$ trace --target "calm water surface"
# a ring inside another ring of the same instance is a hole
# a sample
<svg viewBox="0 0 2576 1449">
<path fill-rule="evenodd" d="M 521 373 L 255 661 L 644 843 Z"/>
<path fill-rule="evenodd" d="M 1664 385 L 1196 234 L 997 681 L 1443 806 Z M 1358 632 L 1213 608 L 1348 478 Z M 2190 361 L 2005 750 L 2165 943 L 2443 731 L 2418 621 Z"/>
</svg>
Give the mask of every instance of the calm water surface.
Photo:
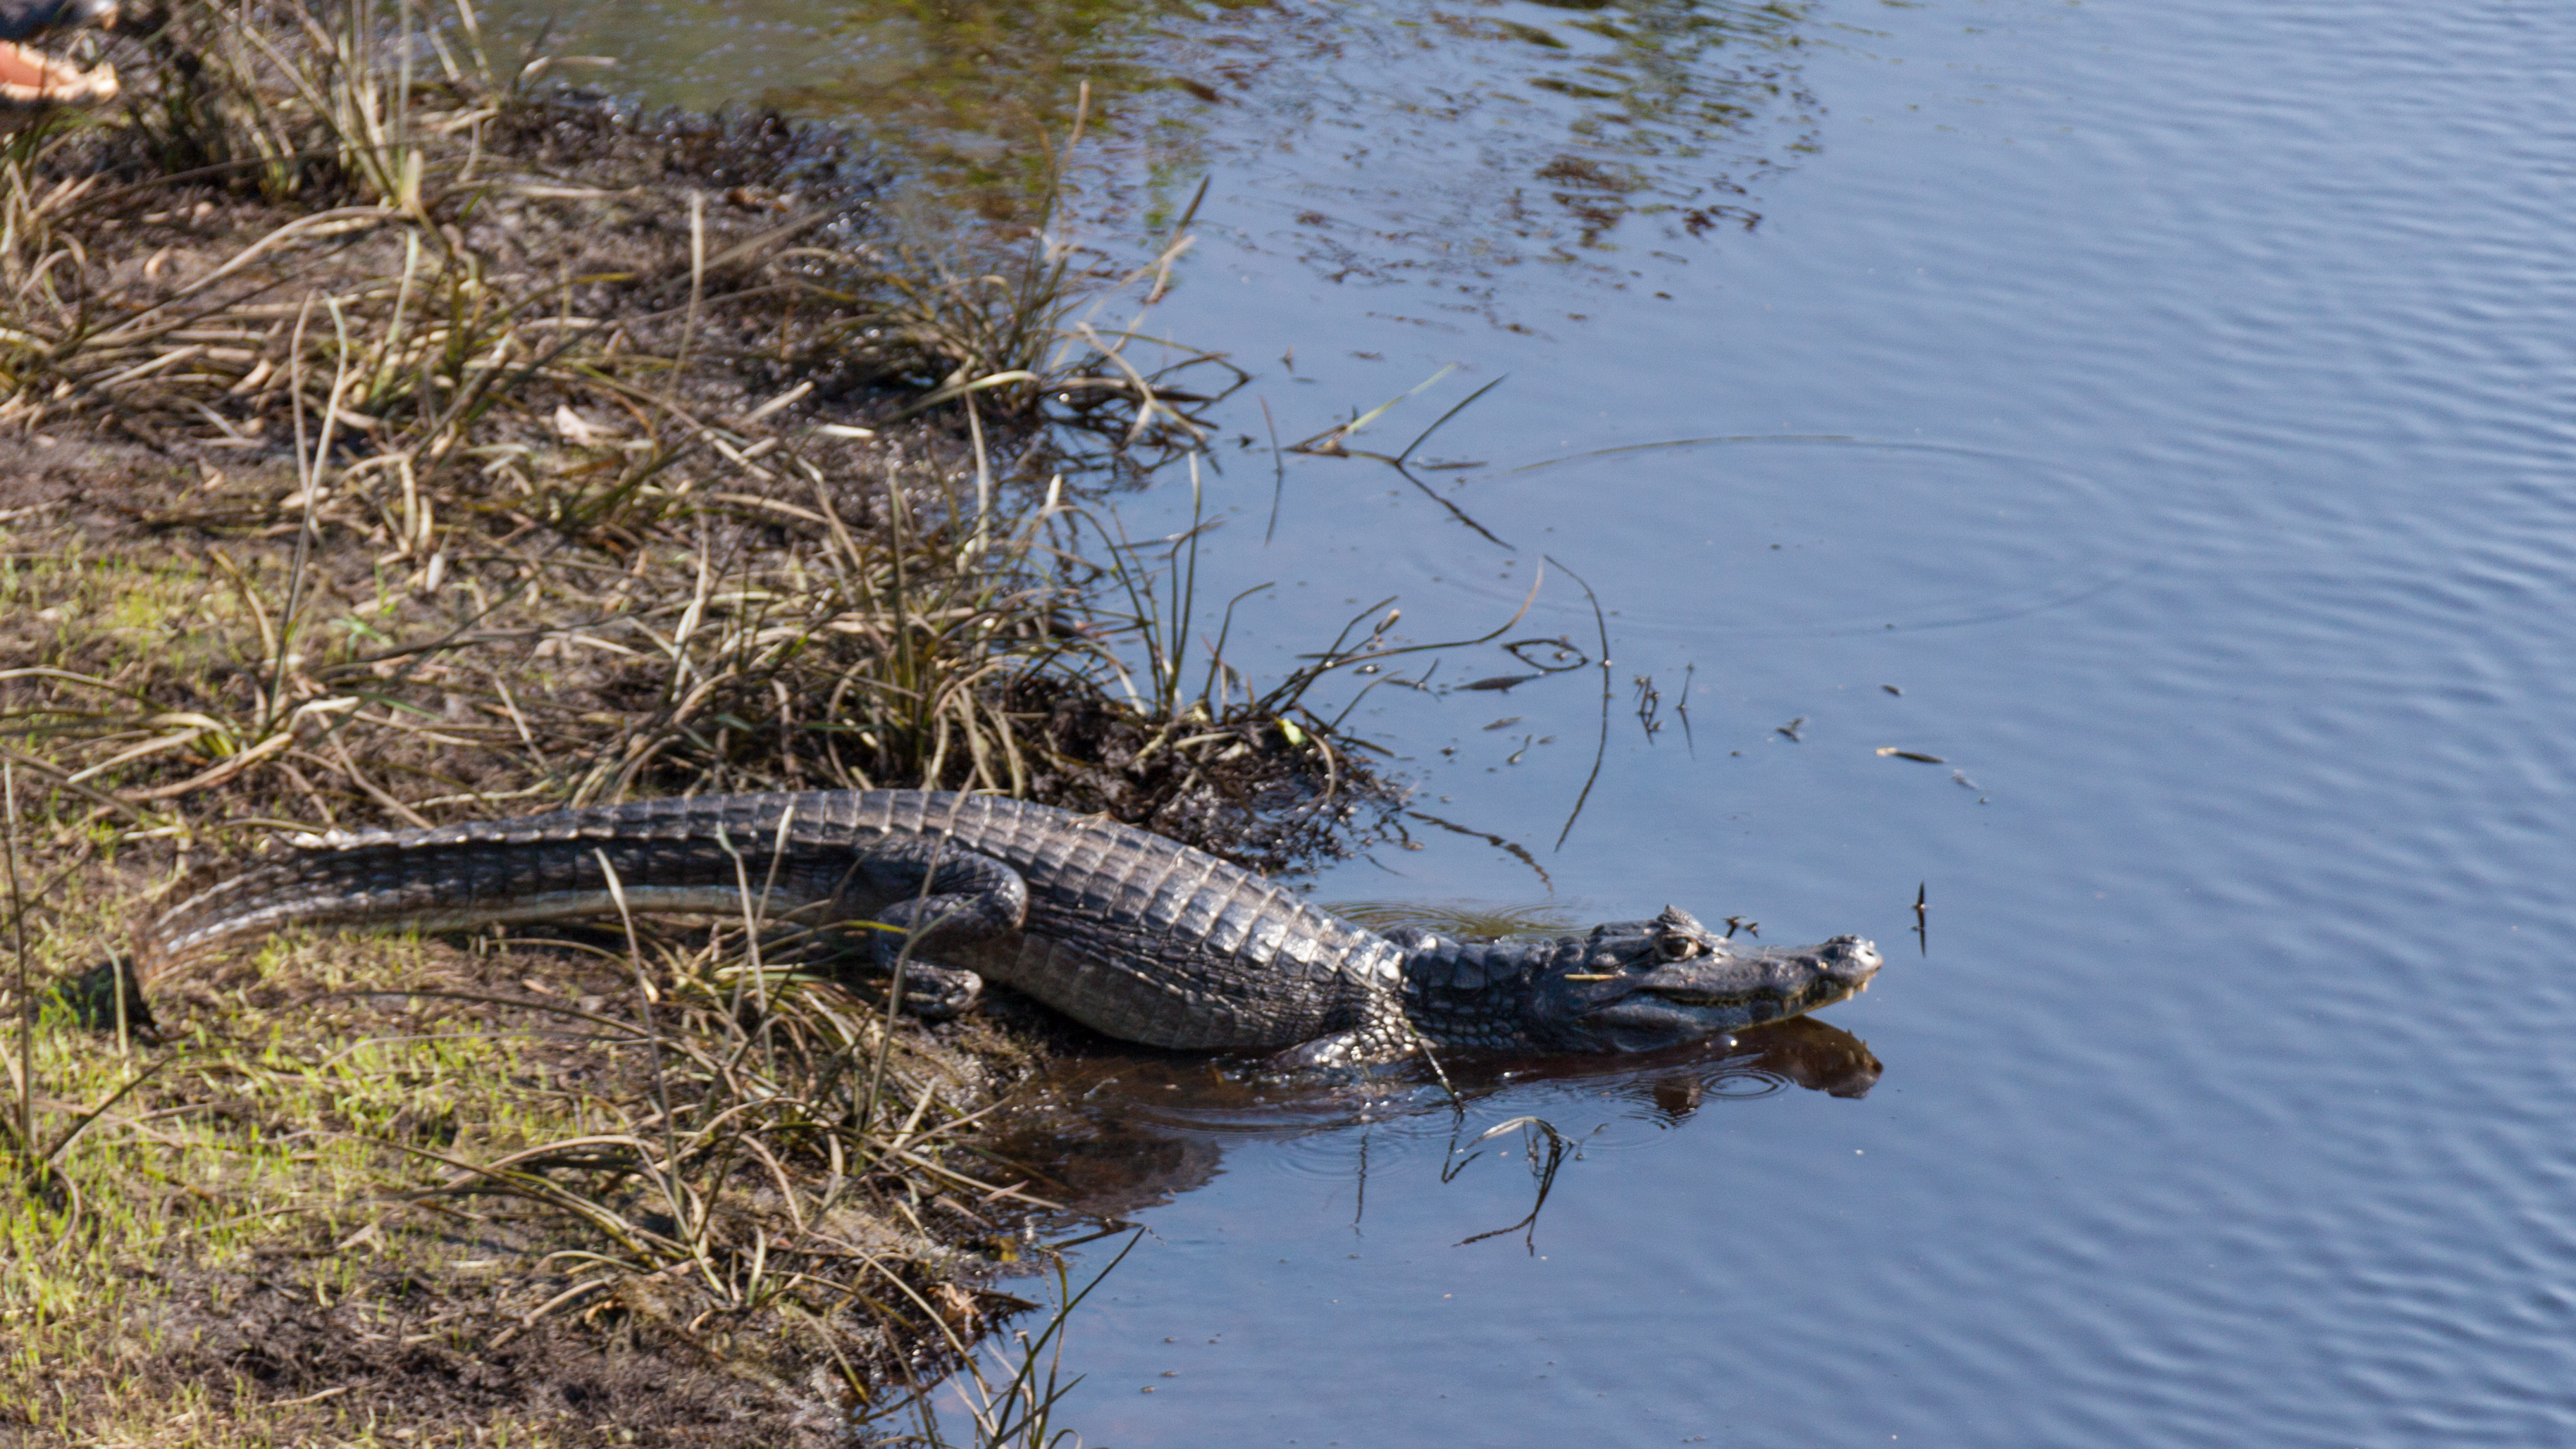
<svg viewBox="0 0 2576 1449">
<path fill-rule="evenodd" d="M 1400 592 L 1413 638 L 1482 634 L 1548 578 L 1518 637 L 1562 636 L 1599 653 L 1578 575 L 1608 609 L 1615 698 L 1601 774 L 1561 850 L 1552 848 L 1594 759 L 1601 671 L 1552 674 L 1505 694 L 1439 688 L 1525 669 L 1495 647 L 1453 653 L 1426 690 L 1378 687 L 1353 714 L 1422 781 L 1421 811 L 1526 845 L 1548 872 L 1435 825 L 1320 882 L 1325 898 L 1548 900 L 1577 915 L 1745 914 L 1772 940 L 1869 933 L 1891 958 L 1873 991 L 1765 1055 L 1480 1079 L 1463 1134 L 1533 1113 L 1580 1141 L 1533 1232 L 1460 1242 L 1523 1216 L 1534 1186 L 1516 1133 L 1443 1182 L 1454 1127 L 1429 1098 L 1259 1102 L 1175 1068 L 1088 1068 L 1086 1182 L 1153 1230 L 1074 1322 L 1070 1416 L 1093 1445 L 2550 1445 L 2576 1443 L 2576 893 L 2567 842 L 2576 720 L 2576 9 L 2531 3 L 1828 3 L 1749 10 L 1655 2 L 1389 4 L 1131 11 L 701 12 L 689 68 L 653 70 L 673 10 L 602 27 L 675 93 L 789 96 L 914 127 L 947 178 L 1026 159 L 963 95 L 1012 90 L 1016 36 L 1041 120 L 1091 77 L 1107 136 L 1096 214 L 1148 218 L 1211 173 L 1202 244 L 1158 323 L 1259 373 L 1229 412 L 1203 595 L 1278 580 L 1235 621 L 1246 667 L 1273 674 L 1357 607 Z M 1291 458 L 1276 541 L 1262 546 L 1274 480 L 1260 400 L 1293 440 L 1456 364 L 1368 433 L 1392 453 L 1477 385 L 1510 377 L 1417 454 L 1487 466 L 1418 474 L 1501 545 L 1378 464 Z M 1187 512 L 1164 486 L 1126 507 L 1140 531 Z M 1631 708 L 1651 675 L 1667 727 L 1649 739 Z M 1927 951 L 1908 933 L 1918 883 L 1931 901 Z"/>
</svg>

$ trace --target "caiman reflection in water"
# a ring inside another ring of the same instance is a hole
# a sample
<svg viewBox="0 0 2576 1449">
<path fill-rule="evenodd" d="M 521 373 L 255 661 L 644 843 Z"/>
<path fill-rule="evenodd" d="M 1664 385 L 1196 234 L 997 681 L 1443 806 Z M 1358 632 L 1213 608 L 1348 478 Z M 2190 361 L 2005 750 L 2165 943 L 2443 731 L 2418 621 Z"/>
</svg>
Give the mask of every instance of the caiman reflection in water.
<svg viewBox="0 0 2576 1449">
<path fill-rule="evenodd" d="M 1299 1136 L 1452 1110 L 1452 1098 L 1425 1075 L 1368 1084 L 1254 1077 L 1199 1056 L 1117 1053 L 1064 1060 L 1023 1093 L 1020 1105 L 1002 1115 L 982 1146 L 1030 1182 L 1026 1190 L 1087 1216 L 1117 1218 L 1164 1204 L 1213 1180 L 1228 1147 L 1244 1140 Z M 1710 1043 L 1642 1056 L 1525 1058 L 1453 1064 L 1448 1078 L 1468 1106 L 1507 1090 L 1540 1092 L 1567 1101 L 1606 1098 L 1630 1103 L 1653 1121 L 1678 1125 L 1712 1100 L 1764 1096 L 1791 1086 L 1852 1100 L 1865 1096 L 1880 1079 L 1882 1065 L 1862 1039 L 1818 1019 L 1799 1018 L 1739 1033 L 1731 1047 Z M 1545 1101 L 1527 1109 L 1546 1116 Z"/>
</svg>

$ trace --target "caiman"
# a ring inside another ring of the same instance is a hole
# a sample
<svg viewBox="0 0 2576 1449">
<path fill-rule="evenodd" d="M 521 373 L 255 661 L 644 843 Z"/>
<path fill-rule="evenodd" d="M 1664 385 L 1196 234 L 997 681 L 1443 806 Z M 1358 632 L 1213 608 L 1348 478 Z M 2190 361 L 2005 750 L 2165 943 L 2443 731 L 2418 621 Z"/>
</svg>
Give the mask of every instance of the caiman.
<svg viewBox="0 0 2576 1449">
<path fill-rule="evenodd" d="M 747 915 L 785 923 L 861 930 L 874 966 L 923 1015 L 953 1014 L 973 1003 L 986 980 L 1008 985 L 1111 1037 L 1167 1048 L 1264 1053 L 1288 1069 L 1394 1062 L 1422 1051 L 1646 1051 L 1798 1015 L 1854 995 L 1882 965 L 1872 944 L 1849 935 L 1806 947 L 1738 947 L 1678 909 L 1545 940 L 1459 940 L 1420 930 L 1370 931 L 1317 908 L 1286 887 L 1202 851 L 1118 823 L 991 795 L 891 790 L 666 799 L 440 828 L 301 836 L 289 851 L 208 884 L 187 887 L 136 933 L 136 977 L 144 986 L 192 956 L 286 926 L 339 926 L 437 931 L 634 912 Z"/>
</svg>

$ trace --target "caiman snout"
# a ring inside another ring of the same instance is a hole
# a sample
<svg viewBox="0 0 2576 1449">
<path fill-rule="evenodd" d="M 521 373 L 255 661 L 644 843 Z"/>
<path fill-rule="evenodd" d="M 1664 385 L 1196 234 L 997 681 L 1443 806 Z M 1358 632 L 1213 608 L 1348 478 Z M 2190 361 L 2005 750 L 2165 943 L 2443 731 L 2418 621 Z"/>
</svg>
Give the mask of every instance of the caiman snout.
<svg viewBox="0 0 2576 1449">
<path fill-rule="evenodd" d="M 1850 984 L 1855 989 L 1864 989 L 1867 982 L 1884 964 L 1883 958 L 1872 942 L 1853 935 L 1843 935 L 1828 939 L 1814 947 L 1817 967 L 1829 978 Z"/>
<path fill-rule="evenodd" d="M 1585 1051 L 1644 1051 L 1719 1036 L 1830 1006 L 1861 991 L 1884 963 L 1871 942 L 1849 935 L 1803 946 L 1763 946 L 1716 937 L 1686 913 L 1670 907 L 1653 921 L 1604 925 L 1581 943 L 1581 957 L 1544 976 L 1545 988 L 1529 1000 L 1530 1038 L 1552 1046 Z"/>
</svg>

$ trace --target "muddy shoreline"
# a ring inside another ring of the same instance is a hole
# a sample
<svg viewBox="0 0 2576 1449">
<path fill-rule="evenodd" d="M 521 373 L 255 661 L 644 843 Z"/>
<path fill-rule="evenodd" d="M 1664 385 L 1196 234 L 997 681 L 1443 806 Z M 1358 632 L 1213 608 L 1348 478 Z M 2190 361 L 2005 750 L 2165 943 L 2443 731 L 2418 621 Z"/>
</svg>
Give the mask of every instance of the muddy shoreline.
<svg viewBox="0 0 2576 1449">
<path fill-rule="evenodd" d="M 1194 655 L 1182 546 L 1141 555 L 1086 498 L 1197 444 L 1191 408 L 1225 383 L 1215 356 L 1105 353 L 1057 325 L 1077 300 L 1157 279 L 1086 274 L 1026 235 L 906 239 L 879 230 L 880 166 L 773 118 L 645 116 L 482 60 L 467 26 L 357 8 L 275 6 L 118 40 L 119 105 L 26 118 L 1 152 L 0 741 L 12 803 L 8 1053 L 0 1443 L 859 1443 L 994 1325 L 1042 1308 L 1045 1255 L 1021 1229 L 1044 1187 L 979 1150 L 980 1117 L 1081 1033 L 1018 1005 L 929 1029 L 723 923 L 413 941 L 290 938 L 153 984 L 155 1019 L 85 1032 L 51 1007 L 50 983 L 116 954 L 129 918 L 179 878 L 269 848 L 282 830 L 419 825 L 682 792 L 914 786 L 997 790 L 1119 818 L 1271 871 L 1351 848 L 1397 797 L 1297 694 Z"/>
</svg>

